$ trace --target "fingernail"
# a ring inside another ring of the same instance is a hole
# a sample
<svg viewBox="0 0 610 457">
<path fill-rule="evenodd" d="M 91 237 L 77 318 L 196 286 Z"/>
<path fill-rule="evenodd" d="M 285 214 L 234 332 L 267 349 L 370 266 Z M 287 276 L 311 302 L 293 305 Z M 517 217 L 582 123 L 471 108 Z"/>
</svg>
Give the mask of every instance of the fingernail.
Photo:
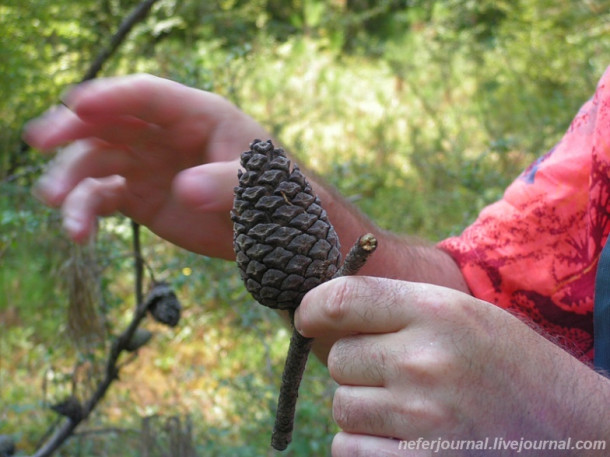
<svg viewBox="0 0 610 457">
<path fill-rule="evenodd" d="M 75 102 L 80 92 L 78 85 L 71 85 L 66 90 L 61 93 L 60 98 L 61 103 L 68 108 L 72 110 L 75 104 Z"/>
<path fill-rule="evenodd" d="M 37 183 L 32 188 L 32 195 L 38 200 L 45 204 L 54 206 L 56 203 L 54 198 L 56 194 L 49 180 L 43 177 L 39 179 Z"/>
<path fill-rule="evenodd" d="M 57 129 L 62 116 L 62 109 L 65 113 L 66 107 L 54 106 L 40 116 L 27 122 L 24 127 L 22 133 L 22 138 L 29 144 L 34 147 L 39 149 L 43 152 L 47 152 L 59 145 L 54 140 L 54 133 Z"/>
<path fill-rule="evenodd" d="M 86 222 L 80 219 L 70 216 L 66 216 L 68 217 L 64 217 L 62 224 L 63 228 L 70 238 L 77 242 L 83 242 L 90 238 L 90 234 L 88 230 Z"/>
<path fill-rule="evenodd" d="M 66 217 L 63 221 L 63 227 L 66 231 L 70 233 L 70 234 L 79 232 L 82 228 L 82 223 L 78 220 L 74 218 L 70 217 Z"/>
<path fill-rule="evenodd" d="M 296 331 L 304 337 L 302 328 L 300 324 L 299 312 L 299 308 L 297 306 L 297 308 L 295 311 L 293 320 L 293 324 Z"/>
<path fill-rule="evenodd" d="M 36 182 L 31 191 L 32 195 L 38 200 L 48 205 L 55 206 L 58 204 L 58 200 L 59 190 L 48 177 L 43 176 Z"/>
</svg>

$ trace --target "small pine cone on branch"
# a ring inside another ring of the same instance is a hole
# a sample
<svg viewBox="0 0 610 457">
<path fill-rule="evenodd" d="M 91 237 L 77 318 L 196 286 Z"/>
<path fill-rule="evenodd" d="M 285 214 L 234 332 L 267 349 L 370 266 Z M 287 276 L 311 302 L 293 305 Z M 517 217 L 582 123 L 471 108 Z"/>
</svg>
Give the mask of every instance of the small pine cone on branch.
<svg viewBox="0 0 610 457">
<path fill-rule="evenodd" d="M 83 416 L 83 408 L 81 402 L 74 396 L 72 395 L 59 402 L 55 404 L 50 406 L 53 411 L 70 419 L 75 422 L 80 422 Z"/>
<path fill-rule="evenodd" d="M 182 307 L 174 291 L 168 283 L 163 282 L 159 282 L 154 284 L 152 288 L 145 299 L 145 304 L 154 320 L 170 327 L 175 327 L 180 320 Z"/>
<path fill-rule="evenodd" d="M 259 303 L 272 308 L 294 310 L 308 291 L 331 278 L 337 272 L 341 257 L 338 237 L 312 188 L 296 165 L 290 171 L 290 162 L 283 149 L 274 147 L 271 141 L 255 140 L 247 151 L 241 155 L 241 164 L 246 172 L 239 172 L 239 185 L 235 189 L 235 197 L 232 219 L 234 223 L 234 246 L 238 266 L 247 289 Z"/>
</svg>

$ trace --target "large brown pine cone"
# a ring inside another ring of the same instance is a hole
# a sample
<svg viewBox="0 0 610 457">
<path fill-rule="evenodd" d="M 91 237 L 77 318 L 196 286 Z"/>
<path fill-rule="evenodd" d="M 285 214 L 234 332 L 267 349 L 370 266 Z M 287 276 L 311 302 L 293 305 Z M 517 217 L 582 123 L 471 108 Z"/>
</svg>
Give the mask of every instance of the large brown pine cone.
<svg viewBox="0 0 610 457">
<path fill-rule="evenodd" d="M 271 141 L 263 142 L 256 139 L 250 146 L 250 150 L 243 153 L 240 161 L 246 172 L 238 171 L 239 185 L 235 189 L 234 207 L 231 214 L 234 225 L 234 246 L 238 266 L 247 289 L 259 303 L 272 308 L 285 309 L 295 309 L 309 290 L 329 279 L 336 273 L 341 258 L 338 237 L 312 188 L 296 165 L 290 171 L 290 162 L 282 149 L 274 147 Z"/>
</svg>

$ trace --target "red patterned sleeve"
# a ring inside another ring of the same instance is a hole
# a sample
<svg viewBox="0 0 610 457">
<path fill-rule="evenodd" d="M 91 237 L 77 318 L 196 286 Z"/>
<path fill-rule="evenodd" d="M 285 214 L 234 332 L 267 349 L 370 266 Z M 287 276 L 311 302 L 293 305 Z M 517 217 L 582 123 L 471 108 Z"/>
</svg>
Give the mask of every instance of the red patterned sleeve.
<svg viewBox="0 0 610 457">
<path fill-rule="evenodd" d="M 595 276 L 598 259 L 610 229 L 610 66 L 600 81 L 595 94 L 581 109 L 560 142 L 519 176 L 506 191 L 502 199 L 484 209 L 476 221 L 459 236 L 442 241 L 439 245 L 456 260 L 474 296 L 520 314 L 536 323 L 556 340 L 557 338 L 584 360 L 592 360 L 593 324 L 592 317 Z"/>
</svg>

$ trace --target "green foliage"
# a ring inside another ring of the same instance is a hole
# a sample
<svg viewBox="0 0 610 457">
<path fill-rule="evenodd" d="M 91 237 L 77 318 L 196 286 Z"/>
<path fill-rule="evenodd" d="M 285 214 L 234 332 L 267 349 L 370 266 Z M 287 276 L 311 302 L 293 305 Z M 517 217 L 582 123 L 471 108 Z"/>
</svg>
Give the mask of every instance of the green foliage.
<svg viewBox="0 0 610 457">
<path fill-rule="evenodd" d="M 383 0 L 219 0 L 210 2 L 159 0 L 102 71 L 107 75 L 147 71 L 226 96 L 266 126 L 305 165 L 322 176 L 383 227 L 436 240 L 462 230 L 485 205 L 497 199 L 518 171 L 557 142 L 579 106 L 591 95 L 610 54 L 609 13 L 603 0 L 580 2 L 565 0 L 501 1 L 448 0 L 443 2 Z M 21 144 L 22 123 L 53 105 L 68 85 L 77 81 L 137 1 L 8 0 L 0 8 L 0 228 L 0 431 L 16 434 L 21 450 L 29 453 L 56 416 L 43 406 L 69 391 L 73 366 L 85 367 L 103 351 L 80 352 L 66 334 L 67 297 L 64 266 L 74 250 L 60 233 L 58 213 L 35 202 L 29 192 L 46 159 Z M 278 316 L 251 301 L 232 264 L 183 252 L 143 231 L 144 256 L 158 279 L 171 281 L 183 303 L 185 313 L 179 326 L 171 330 L 146 322 L 154 337 L 125 370 L 86 428 L 112 428 L 120 435 L 94 434 L 75 437 L 58 455 L 139 455 L 141 418 L 150 415 L 190 415 L 195 425 L 194 441 L 200 455 L 269 456 L 268 443 L 288 334 Z M 102 309 L 111 333 L 118 333 L 128 320 L 134 303 L 130 226 L 119 216 L 102 222 L 96 254 L 102 273 Z M 330 416 L 333 386 L 323 365 L 312 359 L 302 386 L 294 441 L 286 456 L 326 455 L 336 427 Z"/>
</svg>

